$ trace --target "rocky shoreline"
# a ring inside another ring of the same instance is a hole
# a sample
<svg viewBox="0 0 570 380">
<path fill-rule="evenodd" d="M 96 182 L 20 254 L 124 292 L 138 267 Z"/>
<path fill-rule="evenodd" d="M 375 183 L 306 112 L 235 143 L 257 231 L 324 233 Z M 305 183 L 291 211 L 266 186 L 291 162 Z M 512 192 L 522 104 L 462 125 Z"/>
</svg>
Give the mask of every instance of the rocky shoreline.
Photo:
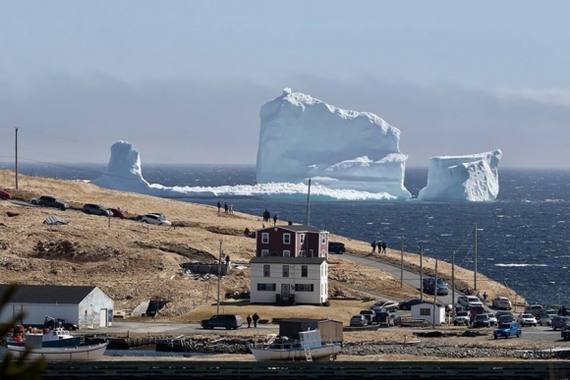
<svg viewBox="0 0 570 380">
<path fill-rule="evenodd" d="M 483 347 L 448 345 L 429 343 L 394 343 L 372 344 L 365 342 L 358 342 L 354 343 L 344 343 L 340 356 L 358 356 L 362 357 L 384 355 L 409 356 L 448 359 L 458 359 L 487 358 L 493 360 L 506 359 L 546 360 L 551 359 L 570 359 L 570 350 L 540 349 L 533 347 L 528 348 L 522 347 Z M 216 340 L 183 338 L 158 338 L 154 340 L 154 345 L 149 344 L 150 342 L 142 340 L 135 340 L 126 343 L 122 337 L 119 341 L 115 340 L 120 338 L 109 338 L 110 348 L 125 349 L 136 347 L 137 343 L 143 344 L 162 352 L 180 352 L 210 354 L 229 354 L 242 355 L 250 354 L 249 345 L 255 343 L 251 340 L 233 339 L 220 339 Z"/>
</svg>

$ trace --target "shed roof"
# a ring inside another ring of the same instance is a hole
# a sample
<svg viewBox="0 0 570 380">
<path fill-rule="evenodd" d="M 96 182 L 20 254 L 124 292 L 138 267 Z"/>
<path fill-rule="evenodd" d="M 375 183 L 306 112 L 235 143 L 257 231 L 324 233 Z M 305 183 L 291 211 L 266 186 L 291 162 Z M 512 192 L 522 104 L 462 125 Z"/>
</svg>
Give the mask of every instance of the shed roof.
<svg viewBox="0 0 570 380">
<path fill-rule="evenodd" d="M 272 226 L 256 230 L 260 232 L 271 229 L 277 228 L 286 230 L 294 232 L 311 232 L 315 233 L 326 232 L 318 228 L 306 225 L 280 225 L 276 226 Z"/>
<path fill-rule="evenodd" d="M 73 304 L 78 304 L 90 293 L 97 287 L 93 286 L 70 286 L 48 285 L 18 285 L 18 289 L 14 295 L 10 300 L 10 302 L 30 303 L 50 303 Z M 8 289 L 10 285 L 0 285 L 0 295 L 4 295 Z"/>
<path fill-rule="evenodd" d="M 327 260 L 323 257 L 292 257 L 270 256 L 254 257 L 250 260 L 250 263 L 260 263 L 269 264 L 273 263 L 278 264 L 321 264 Z"/>
</svg>

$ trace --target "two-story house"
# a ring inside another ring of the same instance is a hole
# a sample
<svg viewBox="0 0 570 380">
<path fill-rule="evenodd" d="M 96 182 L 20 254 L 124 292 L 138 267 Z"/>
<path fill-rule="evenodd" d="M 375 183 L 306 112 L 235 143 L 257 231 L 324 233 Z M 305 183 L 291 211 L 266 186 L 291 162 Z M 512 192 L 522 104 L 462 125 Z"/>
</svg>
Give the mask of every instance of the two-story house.
<svg viewBox="0 0 570 380">
<path fill-rule="evenodd" d="M 256 231 L 256 256 L 250 261 L 251 270 L 250 303 L 302 304 L 322 304 L 328 300 L 328 232 L 306 225 L 294 225 L 290 223 L 287 225 L 273 226 L 260 229 Z"/>
</svg>

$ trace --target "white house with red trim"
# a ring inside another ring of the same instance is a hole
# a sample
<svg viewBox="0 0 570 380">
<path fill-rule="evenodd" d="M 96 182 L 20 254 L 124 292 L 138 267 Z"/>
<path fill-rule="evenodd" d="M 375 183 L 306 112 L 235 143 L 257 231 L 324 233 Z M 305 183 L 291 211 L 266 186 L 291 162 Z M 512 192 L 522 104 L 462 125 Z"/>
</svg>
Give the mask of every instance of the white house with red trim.
<svg viewBox="0 0 570 380">
<path fill-rule="evenodd" d="M 279 304 L 314 304 L 319 305 L 328 301 L 328 232 L 310 226 L 289 224 L 263 228 L 256 231 L 256 257 L 251 259 L 250 303 Z"/>
</svg>

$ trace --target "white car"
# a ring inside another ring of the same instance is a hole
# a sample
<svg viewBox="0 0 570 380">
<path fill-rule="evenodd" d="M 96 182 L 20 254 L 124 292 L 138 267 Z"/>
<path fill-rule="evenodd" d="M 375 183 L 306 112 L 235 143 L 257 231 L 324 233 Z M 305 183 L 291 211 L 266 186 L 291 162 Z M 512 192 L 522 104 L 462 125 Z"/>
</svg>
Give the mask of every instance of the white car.
<svg viewBox="0 0 570 380">
<path fill-rule="evenodd" d="M 483 306 L 483 305 L 479 298 L 475 296 L 467 295 L 463 295 L 465 296 L 459 296 L 458 301 L 465 309 L 474 305 L 478 305 Z"/>
<path fill-rule="evenodd" d="M 392 312 L 397 311 L 398 309 L 398 303 L 394 301 L 388 300 L 384 300 L 386 301 L 379 301 L 370 307 L 371 310 L 377 311 L 386 310 Z"/>
<path fill-rule="evenodd" d="M 558 314 L 554 313 L 543 313 L 541 317 L 539 318 L 538 322 L 540 325 L 541 326 L 551 326 L 552 324 L 552 318 L 556 316 Z"/>
<path fill-rule="evenodd" d="M 458 311 L 455 316 L 454 319 L 454 326 L 463 325 L 469 326 L 471 315 L 469 311 L 468 311 L 462 310 L 464 311 Z"/>
<path fill-rule="evenodd" d="M 158 225 L 171 225 L 173 224 L 164 217 L 165 216 L 150 213 L 152 214 L 146 214 L 141 217 L 141 221 L 145 223 L 153 224 Z"/>
<path fill-rule="evenodd" d="M 512 308 L 512 304 L 510 300 L 506 297 L 496 297 L 492 302 L 494 308 L 498 309 L 511 310 Z"/>
<path fill-rule="evenodd" d="M 537 321 L 534 315 L 530 313 L 523 313 L 518 316 L 517 321 L 521 326 L 537 326 Z"/>
<path fill-rule="evenodd" d="M 492 313 L 488 313 L 488 314 L 490 318 L 490 320 L 491 326 L 495 326 L 498 325 L 498 320 L 496 316 Z"/>
</svg>

